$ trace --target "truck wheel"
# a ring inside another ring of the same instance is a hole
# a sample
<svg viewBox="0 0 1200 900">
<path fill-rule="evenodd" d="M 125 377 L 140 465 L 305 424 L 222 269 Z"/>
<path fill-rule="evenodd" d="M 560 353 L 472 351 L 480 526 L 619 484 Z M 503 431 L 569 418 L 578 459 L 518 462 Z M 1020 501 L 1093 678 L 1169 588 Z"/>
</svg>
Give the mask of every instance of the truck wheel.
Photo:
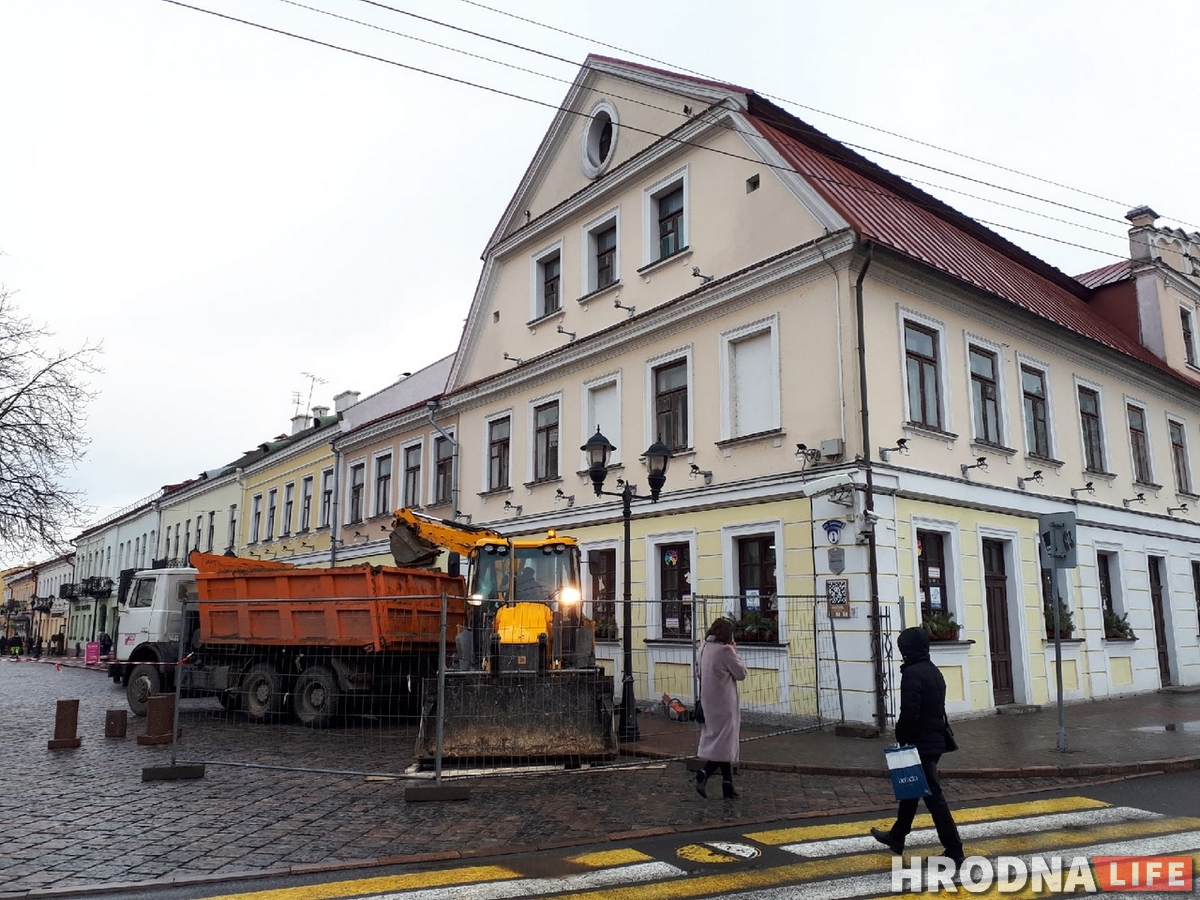
<svg viewBox="0 0 1200 900">
<path fill-rule="evenodd" d="M 132 671 L 126 689 L 126 693 L 128 705 L 135 716 L 143 717 L 147 715 L 148 705 L 148 699 L 152 696 L 161 692 L 161 676 L 156 665 L 152 663 L 142 663 L 135 666 Z"/>
<path fill-rule="evenodd" d="M 336 715 L 341 701 L 335 677 L 328 668 L 319 665 L 308 668 L 299 678 L 292 696 L 294 711 L 297 719 L 304 725 L 314 728 L 328 727 Z"/>
<path fill-rule="evenodd" d="M 252 721 L 263 721 L 278 714 L 282 710 L 283 695 L 281 679 L 275 668 L 270 663 L 258 663 L 252 666 L 243 680 L 242 707 Z"/>
</svg>

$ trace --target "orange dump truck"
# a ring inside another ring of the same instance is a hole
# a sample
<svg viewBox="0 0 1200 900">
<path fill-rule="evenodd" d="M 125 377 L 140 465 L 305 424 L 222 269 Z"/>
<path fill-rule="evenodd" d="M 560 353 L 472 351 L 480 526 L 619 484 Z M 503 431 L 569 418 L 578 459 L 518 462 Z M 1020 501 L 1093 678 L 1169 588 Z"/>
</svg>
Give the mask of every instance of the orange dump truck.
<svg viewBox="0 0 1200 900">
<path fill-rule="evenodd" d="M 447 607 L 447 639 L 451 645 L 465 618 L 465 582 L 439 571 L 362 565 L 328 569 L 301 569 L 285 563 L 246 560 L 193 552 L 190 567 L 136 572 L 121 604 L 115 664 L 109 669 L 114 681 L 125 684 L 129 706 L 135 714 L 144 715 L 150 694 L 175 690 L 175 672 L 182 672 L 181 696 L 216 696 L 226 709 L 242 711 L 250 720 L 268 720 L 291 710 L 302 724 L 322 728 L 343 712 L 418 712 L 422 679 L 437 673 L 443 596 Z M 176 666 L 182 645 L 187 665 Z"/>
</svg>

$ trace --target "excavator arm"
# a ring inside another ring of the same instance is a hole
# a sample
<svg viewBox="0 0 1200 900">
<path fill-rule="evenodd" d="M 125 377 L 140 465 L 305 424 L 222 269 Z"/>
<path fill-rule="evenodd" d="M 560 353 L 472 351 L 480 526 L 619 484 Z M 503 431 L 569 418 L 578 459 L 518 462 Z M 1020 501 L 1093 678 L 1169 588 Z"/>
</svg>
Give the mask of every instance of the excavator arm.
<svg viewBox="0 0 1200 900">
<path fill-rule="evenodd" d="M 432 517 L 418 512 L 410 508 L 402 508 L 395 513 L 390 543 L 393 556 L 398 566 L 432 567 L 443 549 L 467 557 L 479 541 L 487 539 L 506 540 L 504 536 L 488 528 Z"/>
</svg>

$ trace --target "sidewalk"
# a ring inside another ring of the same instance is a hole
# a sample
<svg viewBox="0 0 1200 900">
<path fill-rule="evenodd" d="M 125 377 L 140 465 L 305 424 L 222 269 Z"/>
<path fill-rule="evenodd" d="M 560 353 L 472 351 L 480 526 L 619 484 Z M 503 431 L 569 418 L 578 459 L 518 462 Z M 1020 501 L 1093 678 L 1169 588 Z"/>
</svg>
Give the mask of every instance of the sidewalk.
<svg viewBox="0 0 1200 900">
<path fill-rule="evenodd" d="M 1133 775 L 1145 772 L 1200 769 L 1200 692 L 1200 688 L 1064 705 L 1065 752 L 1058 751 L 1058 709 L 1052 704 L 1031 712 L 1008 715 L 989 715 L 951 722 L 961 750 L 943 757 L 939 771 L 947 778 L 970 779 Z M 886 776 L 884 748 L 895 741 L 892 736 L 873 738 L 840 736 L 832 730 L 806 733 L 782 734 L 742 727 L 742 767 L 804 774 Z M 628 748 L 635 754 L 661 758 L 686 756 L 694 752 L 697 725 L 672 721 L 660 716 L 639 716 L 641 742 Z"/>
<path fill-rule="evenodd" d="M 171 748 L 136 744 L 147 720 L 131 718 L 125 740 L 103 738 L 106 709 L 124 707 L 124 692 L 105 677 L 104 667 L 59 657 L 37 661 L 0 661 L 0 716 L 7 734 L 0 746 L 0 820 L 5 822 L 4 852 L 0 854 L 0 899 L 85 896 L 120 886 L 207 883 L 272 874 L 293 874 L 457 860 L 629 841 L 648 835 L 687 835 L 721 827 L 746 827 L 825 816 L 889 814 L 895 805 L 882 759 L 887 739 L 743 729 L 738 801 L 701 800 L 692 788 L 685 763 L 694 752 L 698 726 L 655 715 L 639 715 L 640 742 L 623 745 L 625 765 L 457 779 L 471 788 L 469 800 L 451 803 L 410 803 L 403 798 L 407 779 L 363 774 L 402 771 L 410 763 L 416 729 L 400 727 L 377 733 L 354 726 L 317 732 L 294 725 L 218 725 L 192 700 L 179 748 L 180 758 L 211 761 L 201 780 L 143 782 L 143 767 L 166 765 Z M 1026 715 L 981 717 L 953 723 L 961 750 L 943 759 L 951 803 L 987 802 L 1022 793 L 1069 788 L 1148 772 L 1200 768 L 1200 693 L 1169 692 L 1065 707 L 1068 753 L 1056 752 L 1057 712 L 1053 706 Z M 56 699 L 79 698 L 80 749 L 50 751 Z"/>
</svg>

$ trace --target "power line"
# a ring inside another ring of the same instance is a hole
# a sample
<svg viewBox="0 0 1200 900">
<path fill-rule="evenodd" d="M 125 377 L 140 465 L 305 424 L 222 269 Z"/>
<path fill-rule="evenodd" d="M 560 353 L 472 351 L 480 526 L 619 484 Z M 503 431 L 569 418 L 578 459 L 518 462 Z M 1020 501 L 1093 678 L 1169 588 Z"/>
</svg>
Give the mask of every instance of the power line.
<svg viewBox="0 0 1200 900">
<path fill-rule="evenodd" d="M 779 96 L 763 92 L 761 96 L 784 103 L 892 137 L 942 152 L 980 164 L 1129 209 L 1134 206 L 1095 193 L 1058 182 L 925 141 Z M 490 6 L 476 0 L 460 0 L 460 2 L 567 36 L 616 51 L 628 56 L 634 56 L 676 71 L 697 76 L 709 80 L 719 80 L 713 76 L 589 37 L 543 22 Z M 1178 221 L 1191 227 L 1199 227 L 1186 222 Z"/>
<path fill-rule="evenodd" d="M 556 104 L 432 70 L 394 60 L 264 24 L 186 3 L 181 0 L 162 0 L 167 3 L 273 33 L 446 81 L 547 108 L 581 118 L 592 119 L 591 115 Z M 757 157 L 750 157 L 676 137 L 673 133 L 663 134 L 624 123 L 621 128 L 637 133 L 641 133 L 658 140 L 668 140 L 680 146 L 701 150 L 775 170 L 799 174 L 808 179 L 835 185 L 854 191 L 890 198 L 895 195 L 889 192 L 866 187 L 804 170 L 798 166 L 774 164 Z M 1043 239 L 1110 257 L 1122 259 L 1123 255 L 981 218 L 969 217 L 977 223 Z M 940 212 L 945 203 L 936 207 L 907 196 L 906 202 L 932 212 Z M 832 154 L 825 154 L 836 161 L 840 161 Z M 1110 235 L 1115 238 L 1124 236 Z"/>
</svg>

